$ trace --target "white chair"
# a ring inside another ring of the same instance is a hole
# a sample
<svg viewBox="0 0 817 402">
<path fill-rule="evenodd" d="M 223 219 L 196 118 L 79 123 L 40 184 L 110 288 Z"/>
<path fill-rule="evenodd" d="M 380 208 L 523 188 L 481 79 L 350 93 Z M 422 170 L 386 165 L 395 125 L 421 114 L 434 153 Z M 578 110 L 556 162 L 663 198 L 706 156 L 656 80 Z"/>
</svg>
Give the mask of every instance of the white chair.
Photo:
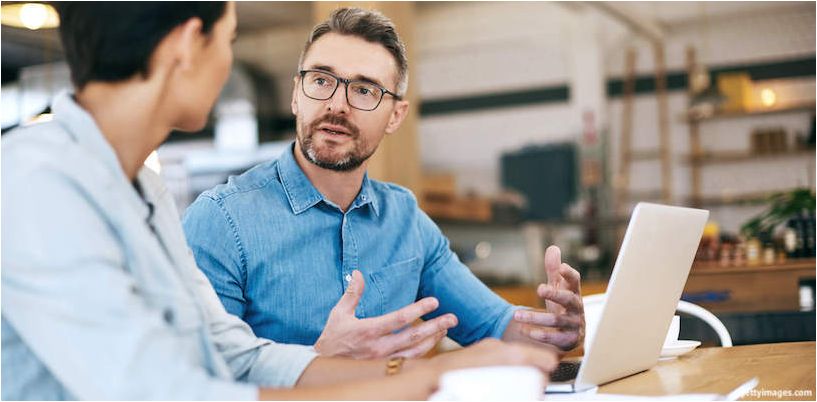
<svg viewBox="0 0 817 402">
<path fill-rule="evenodd" d="M 696 317 L 700 319 L 713 328 L 719 338 L 722 347 L 731 347 L 733 346 L 731 337 L 727 329 L 717 317 L 707 310 L 695 304 L 681 300 L 678 304 L 676 311 Z M 602 293 L 583 297 L 586 324 L 585 349 L 589 347 L 588 343 L 591 338 L 590 334 L 595 331 L 599 318 L 600 318 L 606 295 Z"/>
</svg>

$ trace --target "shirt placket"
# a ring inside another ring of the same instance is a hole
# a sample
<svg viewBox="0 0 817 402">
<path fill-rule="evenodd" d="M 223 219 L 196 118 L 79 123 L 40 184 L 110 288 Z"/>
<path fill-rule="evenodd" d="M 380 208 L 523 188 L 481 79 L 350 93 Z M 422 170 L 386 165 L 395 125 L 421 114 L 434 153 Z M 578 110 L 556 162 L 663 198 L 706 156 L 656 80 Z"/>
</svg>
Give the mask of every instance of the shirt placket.
<svg viewBox="0 0 817 402">
<path fill-rule="evenodd" d="M 342 285 L 345 292 L 348 287 L 352 278 L 352 272 L 357 268 L 363 275 L 363 271 L 358 268 L 358 250 L 350 217 L 354 210 L 354 207 L 343 214 L 341 226 L 342 267 L 341 265 Z M 362 296 L 356 311 L 356 315 L 360 318 L 365 317 L 365 301 Z"/>
</svg>

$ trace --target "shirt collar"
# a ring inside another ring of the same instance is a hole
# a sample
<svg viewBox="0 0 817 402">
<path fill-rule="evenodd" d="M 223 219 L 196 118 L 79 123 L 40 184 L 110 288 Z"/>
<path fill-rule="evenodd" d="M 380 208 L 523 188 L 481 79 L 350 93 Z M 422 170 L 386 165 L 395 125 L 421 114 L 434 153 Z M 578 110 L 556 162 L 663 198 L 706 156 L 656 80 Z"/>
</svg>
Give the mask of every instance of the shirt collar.
<svg viewBox="0 0 817 402">
<path fill-rule="evenodd" d="M 277 161 L 277 168 L 279 176 L 291 208 L 294 214 L 299 214 L 316 205 L 321 201 L 334 205 L 319 192 L 310 181 L 298 164 L 294 155 L 294 141 L 287 151 L 283 152 Z M 379 216 L 378 205 L 367 172 L 364 177 L 360 192 L 350 208 L 350 210 L 366 205 L 370 205 L 375 214 Z"/>
<path fill-rule="evenodd" d="M 379 208 L 378 201 L 377 197 L 367 173 L 365 173 L 360 193 L 353 204 L 353 207 L 361 207 L 365 205 L 370 205 L 371 209 L 372 209 L 376 216 L 379 216 Z"/>
<path fill-rule="evenodd" d="M 76 140 L 77 144 L 88 151 L 89 156 L 98 159 L 107 170 L 114 181 L 125 185 L 128 201 L 138 212 L 142 216 L 147 218 L 150 212 L 148 207 L 125 174 L 121 166 L 113 148 L 104 136 L 91 115 L 78 104 L 70 91 L 62 91 L 55 98 L 52 104 L 52 110 L 54 114 L 54 120 L 59 124 Z"/>
</svg>

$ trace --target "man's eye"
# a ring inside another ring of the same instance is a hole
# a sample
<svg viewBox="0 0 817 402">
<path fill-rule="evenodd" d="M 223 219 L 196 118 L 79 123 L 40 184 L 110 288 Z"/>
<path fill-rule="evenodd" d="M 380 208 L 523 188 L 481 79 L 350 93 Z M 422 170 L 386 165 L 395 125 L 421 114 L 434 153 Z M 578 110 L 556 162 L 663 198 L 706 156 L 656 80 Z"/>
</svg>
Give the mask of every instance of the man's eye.
<svg viewBox="0 0 817 402">
<path fill-rule="evenodd" d="M 326 84 L 327 82 L 327 80 L 323 78 L 317 78 L 313 81 L 317 84 L 322 86 Z"/>
<path fill-rule="evenodd" d="M 358 88 L 358 93 L 362 95 L 368 95 L 373 91 L 371 91 L 367 88 Z"/>
</svg>

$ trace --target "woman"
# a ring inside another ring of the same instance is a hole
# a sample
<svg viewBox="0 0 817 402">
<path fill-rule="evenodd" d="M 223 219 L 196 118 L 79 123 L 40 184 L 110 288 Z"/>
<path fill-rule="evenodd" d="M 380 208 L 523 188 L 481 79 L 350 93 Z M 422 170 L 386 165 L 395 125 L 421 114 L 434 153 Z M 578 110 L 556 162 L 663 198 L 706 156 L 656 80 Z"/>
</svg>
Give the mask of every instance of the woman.
<svg viewBox="0 0 817 402">
<path fill-rule="evenodd" d="M 53 104 L 54 121 L 22 128 L 4 138 L 2 146 L 2 343 L 2 399 L 424 399 L 435 389 L 440 372 L 457 368 L 490 365 L 533 365 L 548 373 L 556 365 L 556 355 L 543 349 L 491 341 L 427 360 L 358 361 L 320 357 L 309 347 L 277 344 L 254 336 L 246 323 L 226 313 L 209 282 L 196 267 L 186 245 L 172 199 L 157 176 L 143 166 L 146 157 L 166 139 L 171 130 L 200 131 L 230 71 L 236 23 L 234 3 L 110 3 L 60 2 L 61 36 L 76 92 L 60 94 Z"/>
</svg>

